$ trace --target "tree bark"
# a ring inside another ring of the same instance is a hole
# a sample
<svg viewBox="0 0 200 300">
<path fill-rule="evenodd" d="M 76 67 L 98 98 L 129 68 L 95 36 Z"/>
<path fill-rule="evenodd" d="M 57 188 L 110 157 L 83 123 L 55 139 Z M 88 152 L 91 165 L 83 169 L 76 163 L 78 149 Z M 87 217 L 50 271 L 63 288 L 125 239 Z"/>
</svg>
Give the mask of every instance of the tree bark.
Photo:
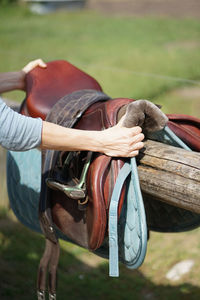
<svg viewBox="0 0 200 300">
<path fill-rule="evenodd" d="M 189 210 L 193 212 L 200 213 L 200 153 L 189 151 L 179 148 L 163 144 L 156 141 L 146 140 L 144 149 L 138 159 L 138 170 L 140 181 L 141 189 L 147 200 L 153 196 L 154 199 L 165 202 L 172 205 Z"/>
</svg>

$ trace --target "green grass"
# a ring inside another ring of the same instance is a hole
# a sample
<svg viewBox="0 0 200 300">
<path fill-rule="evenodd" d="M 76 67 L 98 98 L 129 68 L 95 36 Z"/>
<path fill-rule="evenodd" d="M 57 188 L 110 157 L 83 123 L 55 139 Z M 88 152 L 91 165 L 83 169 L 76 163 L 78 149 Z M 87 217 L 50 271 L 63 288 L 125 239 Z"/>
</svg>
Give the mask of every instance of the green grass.
<svg viewBox="0 0 200 300">
<path fill-rule="evenodd" d="M 58 59 L 66 59 L 96 78 L 102 86 L 105 92 L 112 97 L 118 97 L 145 98 L 162 104 L 165 112 L 179 112 L 192 114 L 200 117 L 199 95 L 200 83 L 200 22 L 194 19 L 142 18 L 104 16 L 90 11 L 76 12 L 59 12 L 42 16 L 32 14 L 24 7 L 7 6 L 0 8 L 0 72 L 17 70 L 23 67 L 28 61 L 40 57 L 47 61 Z M 105 299 L 110 300 L 154 299 L 159 300 L 195 300 L 200 299 L 200 229 L 186 233 L 173 234 L 164 234 L 152 233 L 148 246 L 147 257 L 142 267 L 136 271 L 127 270 L 124 266 L 120 266 L 120 279 L 108 278 L 108 263 L 80 248 L 66 243 L 62 243 L 62 252 L 60 261 L 58 299 L 81 300 Z M 1 159 L 1 179 L 3 190 L 1 186 L 0 213 L 0 299 L 7 300 L 30 300 L 35 299 L 35 287 L 37 268 L 44 246 L 44 240 L 41 236 L 26 229 L 15 220 L 8 210 L 5 188 L 5 169 L 2 164 L 5 159 L 4 155 Z M 165 274 L 175 263 L 181 260 L 192 258 L 195 262 L 195 267 L 178 282 L 172 283 L 166 280 Z M 5 93 L 5 97 L 20 101 L 25 97 L 22 92 Z M 179 80 L 181 78 L 195 81 L 194 82 Z"/>
<path fill-rule="evenodd" d="M 78 12 L 68 12 L 64 11 L 42 16 L 32 14 L 25 8 L 6 7 L 0 9 L 0 71 L 6 71 L 20 68 L 29 61 L 34 58 L 40 57 L 47 61 L 58 59 L 66 59 L 96 78 L 102 86 L 105 92 L 112 97 L 118 97 L 145 98 L 165 105 L 162 110 L 171 109 L 181 112 L 182 108 L 179 104 L 174 108 L 172 99 L 164 102 L 163 98 L 165 94 L 177 87 L 187 85 L 192 87 L 196 86 L 200 87 L 200 70 L 199 66 L 200 38 L 200 22 L 196 19 L 178 19 L 156 18 L 108 17 L 90 11 Z M 197 84 L 175 79 L 182 78 L 197 81 Z M 15 93 L 11 97 L 21 100 L 22 96 Z M 197 102 L 191 99 L 185 104 L 189 107 L 192 101 Z M 198 114 L 194 108 L 193 114 Z"/>
<path fill-rule="evenodd" d="M 145 262 L 139 270 L 129 270 L 120 264 L 120 278 L 108 278 L 108 262 L 102 259 L 98 259 L 92 254 L 78 247 L 65 242 L 61 242 L 61 254 L 59 266 L 58 299 L 61 300 L 67 299 L 72 300 L 100 300 L 104 299 L 109 300 L 119 299 L 128 300 L 137 299 L 141 300 L 145 299 L 166 300 L 170 299 L 175 300 L 197 300 L 200 296 L 199 284 L 200 278 L 199 272 L 200 268 L 199 264 L 200 256 L 200 230 L 196 230 L 189 233 L 169 234 L 163 234 L 153 233 L 148 244 L 148 250 Z M 0 287 L 0 299 L 5 300 L 32 300 L 36 299 L 35 294 L 36 277 L 38 264 L 43 251 L 44 243 L 44 238 L 37 234 L 27 229 L 16 221 L 9 212 L 7 217 L 0 217 L 0 274 L 1 278 Z M 177 262 L 186 259 L 194 259 L 195 265 L 189 274 L 187 274 L 180 280 L 173 284 L 165 279 L 166 272 Z M 95 262 L 91 266 L 91 261 Z"/>
</svg>

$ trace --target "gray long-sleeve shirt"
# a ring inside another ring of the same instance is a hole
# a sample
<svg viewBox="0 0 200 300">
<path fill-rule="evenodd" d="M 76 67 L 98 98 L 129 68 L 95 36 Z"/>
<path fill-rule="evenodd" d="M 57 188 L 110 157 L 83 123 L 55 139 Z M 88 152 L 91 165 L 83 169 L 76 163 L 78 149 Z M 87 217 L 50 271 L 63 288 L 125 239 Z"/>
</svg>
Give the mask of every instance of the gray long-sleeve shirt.
<svg viewBox="0 0 200 300">
<path fill-rule="evenodd" d="M 42 120 L 39 118 L 33 118 L 24 116 L 14 111 L 4 103 L 0 97 L 0 145 L 7 149 L 15 151 L 23 151 L 38 147 L 41 143 L 42 125 Z"/>
</svg>

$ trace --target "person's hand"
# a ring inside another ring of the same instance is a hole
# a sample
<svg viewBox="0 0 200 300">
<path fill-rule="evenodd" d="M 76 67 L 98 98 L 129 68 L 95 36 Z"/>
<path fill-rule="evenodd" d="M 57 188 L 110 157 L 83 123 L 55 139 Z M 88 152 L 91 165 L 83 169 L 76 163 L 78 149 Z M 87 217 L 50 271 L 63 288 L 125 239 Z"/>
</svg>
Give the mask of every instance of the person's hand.
<svg viewBox="0 0 200 300">
<path fill-rule="evenodd" d="M 47 66 L 43 61 L 42 59 L 37 59 L 35 60 L 34 60 L 28 63 L 22 70 L 18 72 L 18 84 L 17 89 L 24 90 L 24 92 L 26 88 L 25 77 L 26 79 L 26 74 L 32 70 L 36 67 L 38 66 L 42 68 L 46 68 Z"/>
<path fill-rule="evenodd" d="M 36 60 L 29 62 L 22 70 L 13 72 L 0 73 L 0 93 L 2 93 L 15 90 L 24 90 L 25 92 L 26 85 L 25 81 L 26 75 L 27 73 L 37 66 L 44 68 L 48 67 L 47 66 L 41 59 L 36 59 Z"/>
<path fill-rule="evenodd" d="M 22 71 L 26 73 L 26 74 L 36 67 L 38 66 L 44 68 L 48 67 L 47 66 L 43 61 L 42 59 L 38 59 L 34 60 L 28 63 L 22 70 Z"/>
<path fill-rule="evenodd" d="M 137 126 L 136 127 L 128 128 L 123 127 L 122 122 L 121 122 L 116 125 L 101 132 L 101 142 L 103 145 L 102 152 L 109 156 L 113 156 L 118 157 L 116 156 L 125 157 L 133 157 L 137 155 L 138 155 L 140 148 L 141 150 L 144 146 L 143 142 L 144 136 L 141 127 Z"/>
</svg>

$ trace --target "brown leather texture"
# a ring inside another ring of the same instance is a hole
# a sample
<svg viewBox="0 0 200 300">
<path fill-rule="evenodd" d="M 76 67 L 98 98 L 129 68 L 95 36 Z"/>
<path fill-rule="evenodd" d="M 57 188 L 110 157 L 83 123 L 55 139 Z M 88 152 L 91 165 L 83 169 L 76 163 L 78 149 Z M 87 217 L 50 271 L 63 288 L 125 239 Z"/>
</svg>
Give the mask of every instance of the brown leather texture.
<svg viewBox="0 0 200 300">
<path fill-rule="evenodd" d="M 109 206 L 113 189 L 119 170 L 123 165 L 124 159 L 111 158 L 101 154 L 94 154 L 92 163 L 89 169 L 87 179 L 88 205 L 86 211 L 80 212 L 77 205 L 70 199 L 66 199 L 66 195 L 52 196 L 52 213 L 54 222 L 61 231 L 74 241 L 80 245 L 91 250 L 95 250 L 99 248 L 107 235 L 108 225 L 108 218 Z M 195 222 L 199 223 L 199 217 L 184 210 L 167 204 L 152 200 L 150 204 L 144 197 L 145 208 L 147 217 L 148 228 L 152 230 L 167 231 L 184 231 L 188 226 L 191 221 L 193 227 Z M 78 129 L 101 130 L 116 124 L 120 108 L 135 100 L 126 98 L 110 99 L 105 102 L 98 102 L 89 107 L 75 127 Z M 175 133 L 184 140 L 197 152 L 200 146 L 199 139 L 200 135 L 199 128 L 199 120 L 190 116 L 180 115 L 168 115 L 169 121 L 169 126 L 174 129 Z M 125 193 L 125 186 L 120 199 L 118 215 L 120 215 Z M 167 222 L 155 222 L 159 219 L 156 214 L 157 213 Z M 174 212 L 169 216 L 168 211 Z M 183 217 L 176 219 L 177 215 Z"/>
<path fill-rule="evenodd" d="M 114 185 L 120 168 L 122 167 L 124 160 L 120 159 L 110 158 L 101 154 L 94 154 L 92 163 L 89 169 L 87 180 L 88 202 L 86 211 L 80 212 L 76 204 L 70 199 L 66 200 L 66 196 L 60 196 L 61 198 L 52 197 L 52 213 L 54 222 L 61 231 L 74 241 L 80 245 L 91 250 L 96 250 L 101 246 L 107 234 L 109 206 Z M 190 221 L 199 223 L 199 218 L 195 219 L 195 214 L 193 215 L 186 211 L 176 207 L 151 200 L 151 205 L 146 202 L 144 197 L 148 228 L 152 230 L 169 231 L 186 230 Z M 120 108 L 135 100 L 131 99 L 119 98 L 109 100 L 105 102 L 98 102 L 92 105 L 84 114 L 75 127 L 78 129 L 101 130 L 116 124 Z M 192 146 L 193 150 L 198 151 L 200 134 L 199 129 L 199 120 L 190 116 L 176 115 L 168 115 L 169 119 L 168 123 L 170 127 L 174 126 L 178 130 L 174 130 L 177 135 L 187 142 L 188 146 Z M 166 223 L 156 223 L 157 217 L 155 212 L 159 212 L 163 219 L 166 217 Z M 125 186 L 120 199 L 118 215 L 120 215 L 125 193 Z M 183 219 L 177 219 L 177 223 L 173 222 L 176 215 L 181 215 Z M 173 214 L 168 215 L 169 208 Z"/>
<path fill-rule="evenodd" d="M 21 110 L 22 114 L 28 115 L 34 117 L 40 117 L 44 120 L 49 111 L 57 101 L 63 97 L 64 95 L 69 94 L 75 91 L 85 89 L 92 89 L 102 91 L 102 89 L 98 82 L 95 79 L 68 62 L 64 60 L 57 60 L 47 63 L 47 68 L 43 68 L 37 67 L 27 74 L 26 79 L 26 98 L 22 106 Z"/>
<path fill-rule="evenodd" d="M 85 211 L 80 211 L 76 201 L 68 198 L 61 192 L 57 192 L 53 191 L 51 195 L 52 211 L 53 220 L 57 227 L 68 237 L 80 245 L 91 250 L 95 250 L 101 246 L 104 240 L 107 235 L 109 206 L 114 186 L 120 169 L 124 163 L 124 159 L 114 158 L 98 153 L 94 153 L 92 162 L 87 175 L 87 191 L 88 203 Z M 94 104 L 86 111 L 81 119 L 76 124 L 75 128 L 86 130 L 101 130 L 109 127 L 115 124 L 118 111 L 122 105 L 129 103 L 134 100 L 130 99 L 113 99 L 103 102 Z M 125 194 L 125 187 L 124 187 L 120 198 L 118 216 L 119 216 L 122 208 Z M 82 169 L 81 163 L 78 168 Z M 62 159 L 58 159 L 60 164 Z M 58 177 L 55 173 L 54 177 Z"/>
<path fill-rule="evenodd" d="M 194 151 L 200 152 L 200 119 L 197 118 L 192 116 L 180 114 L 169 114 L 167 115 L 169 119 L 168 125 L 173 132 L 178 136 Z"/>
<path fill-rule="evenodd" d="M 76 243 L 86 248 L 94 250 L 100 247 L 107 233 L 107 220 L 110 200 L 115 181 L 119 171 L 124 161 L 123 159 L 111 158 L 101 154 L 94 153 L 92 163 L 89 169 L 87 178 L 88 204 L 85 211 L 79 211 L 77 201 L 69 199 L 63 192 L 51 190 L 51 201 L 53 221 L 60 230 L 69 238 Z M 47 63 L 47 69 L 36 68 L 27 75 L 27 96 L 22 107 L 22 113 L 36 117 L 40 117 L 44 119 L 54 105 L 61 98 L 65 95 L 77 90 L 86 89 L 102 90 L 96 80 L 72 65 L 65 61 L 56 61 Z M 120 108 L 133 101 L 133 99 L 119 98 L 93 104 L 84 114 L 78 122 L 75 127 L 79 129 L 88 130 L 101 130 L 116 124 L 117 119 L 121 116 Z M 152 199 L 150 203 L 145 203 L 148 227 L 153 230 L 161 229 L 164 231 L 176 231 L 175 227 L 180 228 L 180 222 L 175 220 L 182 220 L 184 215 L 186 220 L 189 220 L 188 213 L 170 205 L 162 203 Z M 200 120 L 191 116 L 168 114 L 169 121 L 168 125 L 185 143 L 195 151 L 200 151 Z M 120 215 L 124 197 L 125 186 L 121 196 L 118 214 Z M 83 165 L 83 161 L 85 157 L 83 152 L 78 169 L 78 176 Z M 62 166 L 62 156 L 66 154 L 61 152 L 58 164 Z M 167 219 L 162 229 L 161 227 L 163 219 Z M 159 222 L 155 223 L 159 216 Z M 190 219 L 195 218 L 191 214 Z M 179 219 L 175 216 L 181 215 Z M 56 177 L 56 168 L 54 174 Z"/>
</svg>

